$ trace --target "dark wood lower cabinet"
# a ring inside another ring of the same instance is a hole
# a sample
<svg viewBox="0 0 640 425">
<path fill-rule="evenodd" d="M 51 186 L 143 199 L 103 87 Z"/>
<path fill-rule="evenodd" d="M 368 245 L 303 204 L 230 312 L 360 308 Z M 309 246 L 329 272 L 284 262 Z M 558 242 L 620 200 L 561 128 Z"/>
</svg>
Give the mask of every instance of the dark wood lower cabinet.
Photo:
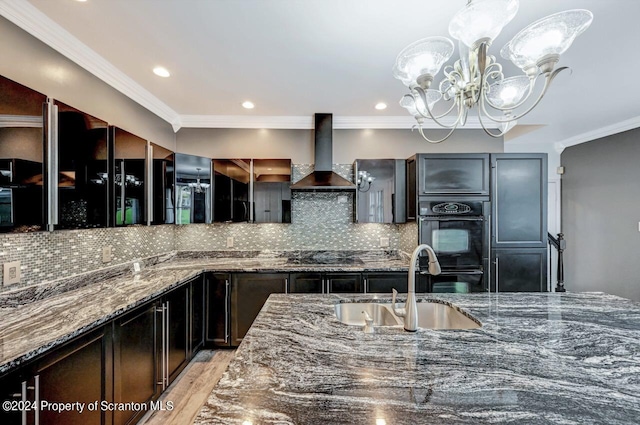
<svg viewBox="0 0 640 425">
<path fill-rule="evenodd" d="M 393 273 L 387 272 L 383 272 L 379 273 L 368 273 L 363 275 L 366 293 L 382 293 L 391 294 L 393 288 L 401 293 L 406 293 L 408 286 L 408 273 L 406 272 Z M 416 281 L 416 292 L 424 292 L 424 289 L 418 288 L 418 281 Z"/>
<path fill-rule="evenodd" d="M 289 273 L 241 273 L 232 275 L 231 296 L 231 346 L 238 346 L 244 337 L 269 296 L 273 293 L 285 293 L 287 289 Z"/>
<path fill-rule="evenodd" d="M 134 402 L 139 403 L 146 403 L 155 398 L 160 392 L 161 388 L 157 385 L 156 372 L 156 366 L 158 359 L 156 330 L 160 323 L 157 311 L 157 303 L 153 302 L 142 307 L 120 319 L 116 320 L 113 325 L 114 337 L 114 401 L 118 403 Z M 147 411 L 114 411 L 114 425 L 135 424 Z"/>
<path fill-rule="evenodd" d="M 191 282 L 190 293 L 190 303 L 189 307 L 190 311 L 189 317 L 190 323 L 190 354 L 193 354 L 200 350 L 204 345 L 205 341 L 205 321 L 206 311 L 205 284 L 204 277 L 202 276 Z"/>
<path fill-rule="evenodd" d="M 547 249 L 524 248 L 518 249 L 513 248 L 511 249 L 496 249 L 492 251 L 492 290 L 498 292 L 543 292 L 547 291 Z"/>
<path fill-rule="evenodd" d="M 165 304 L 167 307 L 167 320 L 168 332 L 167 341 L 168 369 L 167 374 L 168 380 L 167 385 L 172 382 L 186 365 L 189 359 L 189 340 L 188 336 L 189 324 L 188 295 L 190 286 L 186 285 L 173 291 L 165 297 Z"/>
<path fill-rule="evenodd" d="M 326 286 L 328 293 L 357 293 L 364 292 L 364 288 L 362 280 L 362 275 L 359 273 L 329 273 L 325 275 Z"/>
<path fill-rule="evenodd" d="M 231 342 L 230 319 L 231 276 L 229 274 L 213 273 L 206 273 L 204 277 L 206 288 L 206 344 L 223 347 L 229 347 Z"/>
<path fill-rule="evenodd" d="M 323 275 L 320 273 L 290 273 L 289 292 L 292 293 L 313 293 L 320 294 L 325 292 Z"/>
</svg>

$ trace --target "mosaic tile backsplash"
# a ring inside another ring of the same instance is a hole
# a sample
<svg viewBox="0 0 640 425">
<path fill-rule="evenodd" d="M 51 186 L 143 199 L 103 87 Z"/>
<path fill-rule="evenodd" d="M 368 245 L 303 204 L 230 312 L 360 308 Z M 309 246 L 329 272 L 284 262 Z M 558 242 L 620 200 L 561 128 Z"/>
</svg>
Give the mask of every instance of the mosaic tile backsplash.
<svg viewBox="0 0 640 425">
<path fill-rule="evenodd" d="M 161 226 L 79 230 L 0 235 L 0 263 L 21 260 L 21 284 L 7 287 L 11 289 L 54 280 L 117 265 L 136 259 L 177 251 L 237 251 L 352 250 L 397 250 L 411 252 L 417 244 L 417 225 L 413 223 L 399 225 L 391 224 L 353 224 L 354 209 L 353 192 L 293 192 L 292 197 L 292 224 L 261 224 L 247 223 L 193 224 L 181 226 L 167 225 Z M 293 167 L 292 181 L 296 181 L 313 171 L 313 164 L 298 164 Z M 349 164 L 334 164 L 334 171 L 353 182 L 353 167 Z M 102 263 L 102 247 L 113 246 L 111 263 Z M 380 238 L 389 238 L 389 248 L 380 248 Z M 233 248 L 227 247 L 227 237 L 234 237 Z M 0 291 L 8 289 L 1 286 Z"/>
</svg>

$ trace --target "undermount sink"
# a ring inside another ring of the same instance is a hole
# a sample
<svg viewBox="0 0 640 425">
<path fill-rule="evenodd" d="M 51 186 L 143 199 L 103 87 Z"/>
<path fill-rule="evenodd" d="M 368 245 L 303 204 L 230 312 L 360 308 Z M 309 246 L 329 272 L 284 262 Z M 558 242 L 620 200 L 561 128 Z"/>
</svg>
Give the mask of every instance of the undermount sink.
<svg viewBox="0 0 640 425">
<path fill-rule="evenodd" d="M 418 327 L 422 328 L 439 330 L 454 329 L 472 329 L 482 327 L 481 323 L 477 320 L 464 313 L 456 306 L 436 300 L 426 300 L 417 303 L 418 310 Z M 335 313 L 338 320 L 344 324 L 356 326 L 365 326 L 365 311 L 372 317 L 374 326 L 403 326 L 403 319 L 398 317 L 393 314 L 391 303 L 336 303 L 335 308 Z M 401 309 L 402 305 L 399 302 L 396 307 Z"/>
</svg>

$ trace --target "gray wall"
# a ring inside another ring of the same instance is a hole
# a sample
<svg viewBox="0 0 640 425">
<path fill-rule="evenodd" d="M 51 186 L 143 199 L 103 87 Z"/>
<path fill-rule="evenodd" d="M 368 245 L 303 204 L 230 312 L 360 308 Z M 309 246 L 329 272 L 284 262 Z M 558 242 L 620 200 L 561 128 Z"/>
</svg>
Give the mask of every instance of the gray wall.
<svg viewBox="0 0 640 425">
<path fill-rule="evenodd" d="M 0 16 L 0 74 L 17 82 L 99 118 L 157 144 L 173 150 L 175 146 L 175 135 L 170 124 L 155 115 L 62 55 L 4 18 Z M 103 26 L 107 23 L 95 23 Z"/>
<path fill-rule="evenodd" d="M 640 208 L 640 128 L 629 131 L 568 148 L 562 153 L 561 161 L 566 171 L 562 178 L 562 228 L 567 238 L 567 247 L 565 259 L 566 287 L 572 291 L 602 291 L 640 301 L 640 234 L 639 230 Z"/>
<path fill-rule="evenodd" d="M 176 148 L 178 152 L 214 158 L 290 158 L 294 164 L 303 164 L 314 163 L 313 142 L 313 130 L 236 129 L 200 129 L 184 128 L 177 133 Z M 334 130 L 333 145 L 333 163 L 342 164 L 350 164 L 356 159 L 385 158 L 405 159 L 416 153 L 441 152 L 504 152 L 504 145 L 502 138 L 496 139 L 489 137 L 481 130 L 456 130 L 451 138 L 439 144 L 431 144 L 423 140 L 417 132 L 408 130 L 365 130 Z M 442 134 L 442 130 L 436 130 L 434 134 Z"/>
</svg>

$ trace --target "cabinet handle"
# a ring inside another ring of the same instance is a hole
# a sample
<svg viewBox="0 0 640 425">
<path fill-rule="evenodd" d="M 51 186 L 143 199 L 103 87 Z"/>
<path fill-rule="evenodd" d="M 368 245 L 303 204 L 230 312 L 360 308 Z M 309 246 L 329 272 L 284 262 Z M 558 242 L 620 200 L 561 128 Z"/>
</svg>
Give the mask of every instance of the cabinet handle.
<svg viewBox="0 0 640 425">
<path fill-rule="evenodd" d="M 496 293 L 499 292 L 499 259 L 500 258 L 496 257 L 495 263 L 495 267 L 496 285 Z"/>
<path fill-rule="evenodd" d="M 367 279 L 365 278 L 363 279 L 364 285 L 364 293 L 367 294 Z"/>
<path fill-rule="evenodd" d="M 490 262 L 492 254 L 492 215 L 488 215 L 488 228 L 487 245 L 488 249 L 487 258 L 489 262 Z M 488 292 L 492 292 L 490 290 L 491 274 L 491 268 L 489 263 L 488 271 L 487 269 L 486 273 L 487 271 L 487 276 L 486 283 L 488 290 Z"/>
<path fill-rule="evenodd" d="M 49 199 L 47 223 L 49 230 L 53 231 L 56 224 L 58 224 L 58 166 L 59 162 L 58 157 L 58 107 L 50 101 L 46 105 L 46 111 L 48 127 L 48 132 L 47 137 L 48 141 L 47 146 L 48 176 L 47 190 Z"/>
<path fill-rule="evenodd" d="M 35 401 L 36 405 L 35 412 L 35 425 L 40 425 L 40 388 L 39 375 L 34 376 L 35 386 Z"/>
<path fill-rule="evenodd" d="M 153 172 L 153 145 L 147 140 L 146 164 L 147 170 L 147 183 L 146 181 L 147 195 L 146 193 L 147 198 L 146 202 L 147 208 L 147 225 L 151 225 L 154 220 L 153 188 L 154 184 L 153 177 L 154 173 Z"/>
<path fill-rule="evenodd" d="M 157 308 L 156 311 L 161 313 L 161 368 L 161 379 L 157 384 L 162 386 L 163 392 L 165 388 L 165 369 L 167 348 L 166 335 L 166 310 L 164 302 L 161 307 Z"/>
<path fill-rule="evenodd" d="M 166 344 L 165 367 L 165 375 L 164 379 L 165 383 L 165 389 L 170 384 L 168 383 L 169 377 L 169 340 L 170 328 L 169 324 L 170 320 L 170 302 L 166 300 L 166 321 L 165 325 L 166 335 Z"/>
<path fill-rule="evenodd" d="M 285 294 L 288 294 L 289 292 L 289 279 L 287 278 L 285 278 Z"/>
<path fill-rule="evenodd" d="M 229 293 L 230 285 L 229 280 L 225 280 L 225 335 L 225 343 L 228 343 L 229 339 L 229 301 L 230 303 L 229 297 Z"/>
<path fill-rule="evenodd" d="M 26 380 L 25 382 L 24 380 L 21 385 L 21 400 L 23 403 L 23 407 L 26 406 L 27 396 L 27 389 L 28 389 Z M 27 425 L 27 409 L 23 409 L 21 413 L 21 424 L 23 425 Z"/>
<path fill-rule="evenodd" d="M 322 294 L 325 294 L 325 279 L 321 279 L 322 287 Z"/>
<path fill-rule="evenodd" d="M 326 293 L 329 294 L 330 292 L 330 285 L 331 279 L 327 278 L 326 281 Z"/>
</svg>

